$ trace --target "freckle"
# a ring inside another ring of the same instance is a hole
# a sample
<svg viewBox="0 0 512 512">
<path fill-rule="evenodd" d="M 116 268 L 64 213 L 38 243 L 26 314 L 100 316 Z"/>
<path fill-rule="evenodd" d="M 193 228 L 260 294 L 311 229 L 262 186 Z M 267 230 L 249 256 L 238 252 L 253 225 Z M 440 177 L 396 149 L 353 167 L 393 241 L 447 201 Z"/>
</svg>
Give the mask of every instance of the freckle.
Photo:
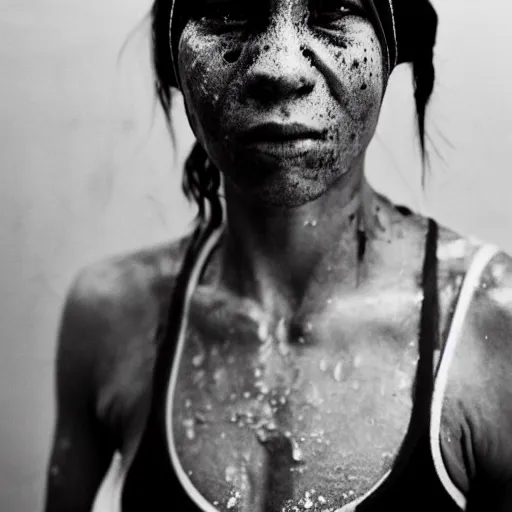
<svg viewBox="0 0 512 512">
<path fill-rule="evenodd" d="M 354 133 L 352 133 L 350 137 L 351 141 L 354 141 L 356 137 L 356 134 Z"/>
<path fill-rule="evenodd" d="M 366 90 L 367 88 L 367 84 L 365 83 L 361 85 L 361 90 Z"/>
<path fill-rule="evenodd" d="M 352 65 L 352 69 L 358 69 L 359 67 L 359 62 L 357 59 L 353 61 Z"/>
<path fill-rule="evenodd" d="M 364 63 L 367 63 L 368 61 L 368 59 L 365 55 L 364 59 Z"/>
</svg>

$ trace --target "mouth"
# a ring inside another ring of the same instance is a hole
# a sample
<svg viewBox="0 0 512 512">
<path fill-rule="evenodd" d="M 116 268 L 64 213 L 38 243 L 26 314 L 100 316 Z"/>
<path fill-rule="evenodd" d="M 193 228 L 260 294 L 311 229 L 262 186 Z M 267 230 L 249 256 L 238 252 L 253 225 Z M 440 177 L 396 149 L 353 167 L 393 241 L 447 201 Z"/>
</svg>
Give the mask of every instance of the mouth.
<svg viewBox="0 0 512 512">
<path fill-rule="evenodd" d="M 325 139 L 326 132 L 303 124 L 297 123 L 285 123 L 269 122 L 256 125 L 250 128 L 241 135 L 240 142 L 248 148 L 263 153 L 279 157 L 294 157 L 303 155 L 317 148 Z"/>
</svg>

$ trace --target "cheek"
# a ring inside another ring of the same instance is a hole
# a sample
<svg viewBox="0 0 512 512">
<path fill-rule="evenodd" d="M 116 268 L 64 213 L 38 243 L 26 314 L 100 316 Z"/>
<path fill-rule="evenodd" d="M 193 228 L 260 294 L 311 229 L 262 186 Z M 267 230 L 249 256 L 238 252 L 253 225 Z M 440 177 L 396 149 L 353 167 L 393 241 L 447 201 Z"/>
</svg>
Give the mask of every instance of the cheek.
<svg viewBox="0 0 512 512">
<path fill-rule="evenodd" d="M 216 125 L 220 118 L 221 110 L 221 99 L 232 79 L 232 62 L 237 59 L 240 53 L 240 41 L 234 36 L 219 37 L 209 35 L 191 23 L 184 30 L 180 41 L 179 52 L 179 70 L 185 104 L 191 126 L 196 136 L 202 138 L 205 132 L 210 134 L 216 132 Z"/>
<path fill-rule="evenodd" d="M 336 74 L 343 83 L 343 87 L 339 87 L 345 97 L 337 101 L 343 105 L 345 123 L 341 123 L 339 136 L 351 143 L 353 152 L 366 147 L 374 134 L 379 116 L 385 85 L 383 57 L 380 45 L 376 39 L 369 36 L 365 38 L 347 42 L 344 49 L 336 52 L 337 69 Z"/>
<path fill-rule="evenodd" d="M 369 38 L 364 42 L 354 42 L 342 62 L 343 69 L 341 72 L 347 77 L 350 94 L 349 110 L 354 120 L 358 121 L 371 123 L 378 114 L 380 110 L 384 89 L 383 57 L 380 46 L 375 39 Z"/>
</svg>

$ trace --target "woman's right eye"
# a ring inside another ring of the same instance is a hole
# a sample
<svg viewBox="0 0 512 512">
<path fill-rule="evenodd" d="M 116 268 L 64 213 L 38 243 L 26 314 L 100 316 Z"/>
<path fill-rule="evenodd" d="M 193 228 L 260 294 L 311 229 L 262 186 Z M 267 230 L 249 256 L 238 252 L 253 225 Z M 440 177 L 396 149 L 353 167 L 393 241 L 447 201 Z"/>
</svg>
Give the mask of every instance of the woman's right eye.
<svg viewBox="0 0 512 512">
<path fill-rule="evenodd" d="M 249 20 L 249 11 L 248 0 L 243 1 L 241 0 L 205 0 L 203 6 L 202 13 L 202 17 L 205 21 L 209 21 L 227 28 L 238 28 L 247 24 Z"/>
</svg>

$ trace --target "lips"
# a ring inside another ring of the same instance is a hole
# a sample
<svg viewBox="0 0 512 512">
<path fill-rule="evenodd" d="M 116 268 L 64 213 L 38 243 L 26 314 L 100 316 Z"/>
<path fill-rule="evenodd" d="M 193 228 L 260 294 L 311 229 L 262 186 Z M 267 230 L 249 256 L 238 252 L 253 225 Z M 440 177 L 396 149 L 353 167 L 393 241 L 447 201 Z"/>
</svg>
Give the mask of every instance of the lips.
<svg viewBox="0 0 512 512">
<path fill-rule="evenodd" d="M 284 123 L 270 122 L 256 125 L 250 128 L 240 136 L 240 142 L 250 149 L 280 157 L 295 157 L 308 153 L 316 147 L 325 139 L 325 132 L 321 130 L 299 123 Z"/>
<path fill-rule="evenodd" d="M 320 140 L 324 138 L 324 132 L 300 123 L 282 123 L 272 122 L 270 123 L 264 123 L 256 125 L 248 129 L 241 137 L 242 142 L 247 144 L 262 143 L 280 143 L 307 139 Z"/>
</svg>

